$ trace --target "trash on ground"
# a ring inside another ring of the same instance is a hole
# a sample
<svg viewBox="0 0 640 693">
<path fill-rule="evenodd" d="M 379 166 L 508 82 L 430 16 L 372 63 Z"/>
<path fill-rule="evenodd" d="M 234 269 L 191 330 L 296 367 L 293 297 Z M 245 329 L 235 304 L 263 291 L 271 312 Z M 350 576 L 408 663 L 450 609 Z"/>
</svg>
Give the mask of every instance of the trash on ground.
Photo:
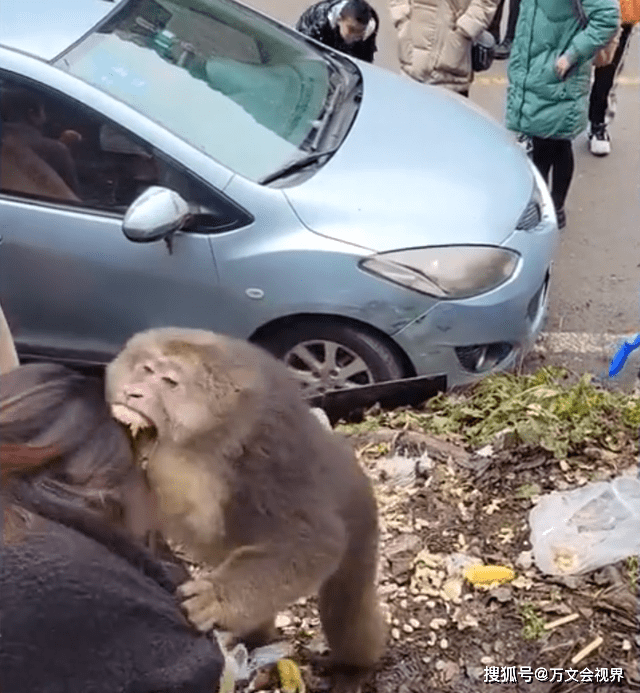
<svg viewBox="0 0 640 693">
<path fill-rule="evenodd" d="M 553 575 L 564 575 L 585 573 L 640 553 L 640 480 L 630 476 L 620 476 L 609 482 L 595 482 L 570 491 L 554 492 L 542 497 L 530 513 L 531 540 L 535 563 L 542 572 Z"/>
<path fill-rule="evenodd" d="M 508 582 L 515 578 L 515 572 L 511 569 L 507 567 L 498 565 L 474 565 L 465 569 L 464 574 L 465 579 L 475 585 L 481 584 L 484 585 Z"/>
<path fill-rule="evenodd" d="M 305 685 L 299 668 L 293 660 L 286 658 L 277 662 L 277 667 L 282 693 L 306 693 Z"/>
<path fill-rule="evenodd" d="M 580 614 L 574 612 L 574 613 L 557 619 L 544 625 L 544 630 L 552 630 L 556 628 L 571 622 L 579 618 Z"/>
<path fill-rule="evenodd" d="M 601 645 L 604 641 L 602 637 L 598 635 L 591 643 L 586 646 L 575 655 L 571 660 L 571 664 L 574 665 L 578 663 Z"/>
<path fill-rule="evenodd" d="M 230 650 L 229 646 L 230 638 L 228 633 L 220 631 L 214 631 L 214 636 L 218 642 L 225 659 L 225 667 L 218 693 L 233 693 L 237 682 L 252 680 L 260 670 L 277 664 L 281 680 L 284 684 L 283 671 L 294 683 L 299 680 L 298 687 L 291 689 L 292 693 L 306 693 L 297 665 L 288 658 L 292 651 L 292 645 L 288 642 L 277 642 L 252 650 L 250 654 L 244 644 L 238 644 Z M 295 676 L 296 670 L 298 674 L 298 680 Z M 285 663 L 281 669 L 281 662 Z"/>
</svg>

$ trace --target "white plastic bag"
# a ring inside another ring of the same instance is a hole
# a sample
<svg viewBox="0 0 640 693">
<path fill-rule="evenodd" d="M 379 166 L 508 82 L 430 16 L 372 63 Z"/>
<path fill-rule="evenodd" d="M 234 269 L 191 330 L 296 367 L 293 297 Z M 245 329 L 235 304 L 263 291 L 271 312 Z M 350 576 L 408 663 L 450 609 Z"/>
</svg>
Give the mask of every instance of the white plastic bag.
<svg viewBox="0 0 640 693">
<path fill-rule="evenodd" d="M 551 493 L 541 498 L 530 514 L 531 541 L 536 564 L 542 572 L 554 575 L 564 575 L 588 572 L 631 556 L 640 554 L 640 479 L 630 476 L 621 476 L 609 482 L 592 483 L 571 491 Z"/>
<path fill-rule="evenodd" d="M 233 638 L 229 632 L 219 631 L 212 631 L 217 641 L 225 660 L 225 665 L 217 693 L 233 693 L 236 689 L 236 683 L 250 681 L 260 668 L 276 664 L 279 660 L 292 656 L 292 648 L 290 642 L 277 642 L 255 649 L 249 654 L 244 644 L 237 644 L 232 650 L 228 647 Z"/>
</svg>

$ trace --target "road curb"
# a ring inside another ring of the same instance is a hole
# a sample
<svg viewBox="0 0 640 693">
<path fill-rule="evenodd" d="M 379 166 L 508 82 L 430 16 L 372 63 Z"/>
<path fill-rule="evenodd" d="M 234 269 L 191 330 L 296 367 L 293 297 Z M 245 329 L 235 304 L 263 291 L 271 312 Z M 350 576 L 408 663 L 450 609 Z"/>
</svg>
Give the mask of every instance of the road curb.
<svg viewBox="0 0 640 693">
<path fill-rule="evenodd" d="M 579 354 L 596 354 L 601 355 L 610 354 L 611 359 L 625 341 L 631 341 L 636 337 L 637 333 L 616 334 L 612 333 L 551 332 L 550 332 L 541 334 L 535 345 L 534 349 L 544 351 L 548 353 L 562 353 L 567 352 Z"/>
</svg>

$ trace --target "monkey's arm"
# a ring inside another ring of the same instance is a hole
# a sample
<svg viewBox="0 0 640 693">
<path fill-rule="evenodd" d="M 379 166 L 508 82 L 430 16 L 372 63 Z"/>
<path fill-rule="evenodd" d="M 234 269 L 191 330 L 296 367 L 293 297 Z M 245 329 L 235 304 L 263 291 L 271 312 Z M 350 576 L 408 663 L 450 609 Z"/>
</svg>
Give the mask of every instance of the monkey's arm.
<svg viewBox="0 0 640 693">
<path fill-rule="evenodd" d="M 322 535 L 322 539 L 301 541 L 300 537 L 282 536 L 275 542 L 269 544 L 241 547 L 232 552 L 222 564 L 202 578 L 184 583 L 178 590 L 179 596 L 184 599 L 183 606 L 190 621 L 201 631 L 207 631 L 215 626 L 240 635 L 250 632 L 273 619 L 276 613 L 301 597 L 316 593 L 321 585 L 337 568 L 343 555 L 345 544 L 344 536 L 341 532 Z"/>
</svg>

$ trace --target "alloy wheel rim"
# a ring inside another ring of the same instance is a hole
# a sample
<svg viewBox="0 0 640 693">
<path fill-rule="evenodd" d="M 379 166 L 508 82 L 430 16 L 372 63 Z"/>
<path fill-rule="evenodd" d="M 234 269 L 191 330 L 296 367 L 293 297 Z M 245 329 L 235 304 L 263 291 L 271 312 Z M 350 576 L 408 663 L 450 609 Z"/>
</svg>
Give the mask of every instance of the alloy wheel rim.
<svg viewBox="0 0 640 693">
<path fill-rule="evenodd" d="M 350 389 L 375 382 L 371 369 L 357 353 L 342 344 L 328 340 L 309 340 L 298 344 L 285 354 L 284 361 L 294 377 L 299 381 L 305 394 L 321 394 L 329 390 L 342 389 Z"/>
</svg>

